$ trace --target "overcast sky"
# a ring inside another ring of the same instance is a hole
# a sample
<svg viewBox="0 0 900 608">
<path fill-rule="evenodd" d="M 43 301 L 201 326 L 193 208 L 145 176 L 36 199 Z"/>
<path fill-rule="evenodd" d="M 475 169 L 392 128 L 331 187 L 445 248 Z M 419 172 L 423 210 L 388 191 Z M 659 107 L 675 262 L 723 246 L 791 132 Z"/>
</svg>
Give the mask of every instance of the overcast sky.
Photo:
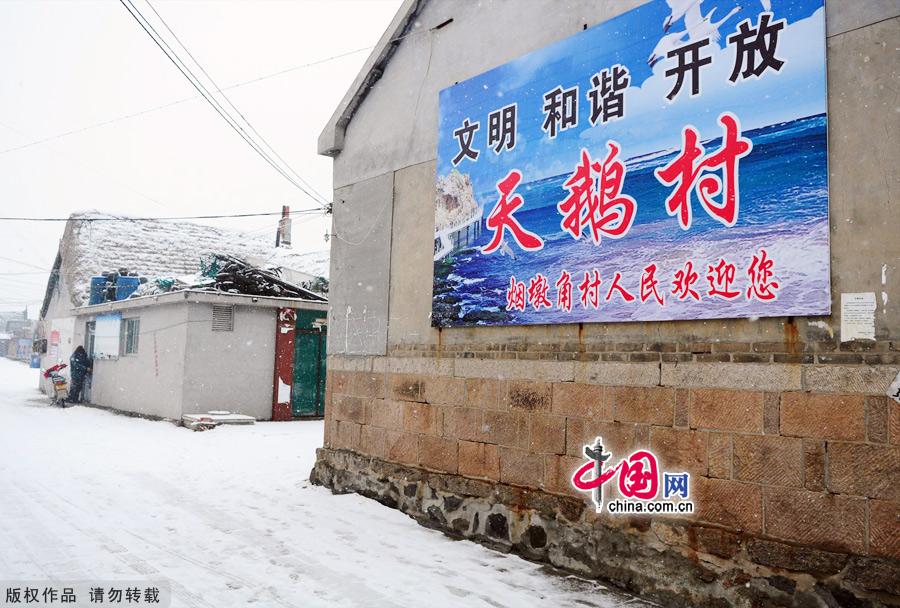
<svg viewBox="0 0 900 608">
<path fill-rule="evenodd" d="M 93 209 L 139 216 L 172 216 L 276 211 L 285 203 L 296 209 L 309 208 L 314 204 L 270 167 L 200 98 L 17 150 L 8 149 L 194 96 L 196 92 L 118 1 L 40 2 L 0 1 L 0 177 L 0 215 L 63 217 L 74 211 Z M 222 88 L 374 45 L 400 6 L 400 0 L 153 1 L 153 6 L 217 83 Z M 331 160 L 316 154 L 317 137 L 370 52 L 366 50 L 225 91 L 231 100 L 284 159 L 318 191 L 331 198 Z M 42 299 L 47 276 L 38 272 L 51 267 L 64 224 L 0 223 L 0 310 L 18 309 Z M 306 251 L 326 248 L 327 219 L 316 216 L 294 221 L 294 248 Z M 215 225 L 274 237 L 275 219 L 254 218 L 209 222 Z M 142 13 L 156 19 L 145 0 L 132 0 Z"/>
</svg>

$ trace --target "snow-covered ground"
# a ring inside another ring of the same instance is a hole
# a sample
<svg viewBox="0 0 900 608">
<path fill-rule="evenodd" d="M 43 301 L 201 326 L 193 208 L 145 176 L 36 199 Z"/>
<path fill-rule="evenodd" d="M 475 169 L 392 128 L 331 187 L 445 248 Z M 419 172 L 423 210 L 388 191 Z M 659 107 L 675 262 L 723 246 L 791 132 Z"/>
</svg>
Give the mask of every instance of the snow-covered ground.
<svg viewBox="0 0 900 608">
<path fill-rule="evenodd" d="M 173 606 L 218 607 L 250 605 L 291 607 L 504 606 L 590 607 L 645 606 L 641 601 L 608 591 L 597 583 L 548 573 L 539 566 L 468 542 L 457 542 L 418 525 L 402 513 L 356 495 L 336 496 L 307 482 L 316 447 L 321 444 L 322 422 L 268 423 L 196 433 L 165 423 L 126 417 L 86 407 L 53 408 L 36 389 L 38 371 L 0 357 L 0 581 L 78 581 L 107 586 L 116 581 L 167 581 L 173 592 Z"/>
</svg>

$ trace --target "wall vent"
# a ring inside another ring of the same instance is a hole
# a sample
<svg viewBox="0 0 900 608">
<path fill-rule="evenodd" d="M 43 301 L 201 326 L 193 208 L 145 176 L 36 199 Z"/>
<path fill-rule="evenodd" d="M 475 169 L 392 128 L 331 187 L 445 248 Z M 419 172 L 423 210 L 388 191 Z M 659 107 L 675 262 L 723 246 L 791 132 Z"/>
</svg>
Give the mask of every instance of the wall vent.
<svg viewBox="0 0 900 608">
<path fill-rule="evenodd" d="M 212 318 L 212 331 L 233 331 L 234 327 L 234 306 L 217 305 L 213 305 Z"/>
</svg>

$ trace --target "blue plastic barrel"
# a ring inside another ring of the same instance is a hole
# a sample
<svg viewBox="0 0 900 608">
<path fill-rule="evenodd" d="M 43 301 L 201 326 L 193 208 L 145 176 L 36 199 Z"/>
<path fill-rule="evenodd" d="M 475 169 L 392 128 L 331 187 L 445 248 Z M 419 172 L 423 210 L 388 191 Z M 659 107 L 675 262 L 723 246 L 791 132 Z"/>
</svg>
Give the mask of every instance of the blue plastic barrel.
<svg viewBox="0 0 900 608">
<path fill-rule="evenodd" d="M 117 281 L 116 300 L 122 300 L 126 299 L 140 287 L 140 281 L 139 277 L 123 276 L 119 276 Z"/>
<path fill-rule="evenodd" d="M 90 278 L 90 293 L 89 304 L 91 305 L 103 303 L 106 283 L 106 277 L 100 276 L 95 276 Z"/>
</svg>

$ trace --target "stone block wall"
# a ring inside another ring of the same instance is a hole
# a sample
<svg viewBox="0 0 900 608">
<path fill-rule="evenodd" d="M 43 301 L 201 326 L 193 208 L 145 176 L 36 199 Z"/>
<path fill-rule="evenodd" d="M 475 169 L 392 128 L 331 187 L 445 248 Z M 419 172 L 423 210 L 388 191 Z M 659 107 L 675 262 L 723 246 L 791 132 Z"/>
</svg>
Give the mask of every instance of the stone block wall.
<svg viewBox="0 0 900 608">
<path fill-rule="evenodd" d="M 368 75 L 376 79 L 350 117 L 334 115 L 341 128 L 325 129 L 323 150 L 335 157 L 334 202 L 325 447 L 320 450 L 312 479 L 339 492 L 360 492 L 451 534 L 610 581 L 671 606 L 900 606 L 900 407 L 883 395 L 900 368 L 900 320 L 895 209 L 900 198 L 897 45 L 900 17 L 897 3 L 878 0 L 829 0 L 826 4 L 829 113 L 829 170 L 832 315 L 820 317 L 437 329 L 431 326 L 437 101 L 441 89 L 642 4 L 645 0 L 568 0 L 563 11 L 552 1 L 470 3 L 430 1 L 407 4 L 422 35 L 405 36 L 387 63 Z M 665 469 L 691 471 L 696 513 L 688 518 L 595 515 L 587 496 L 574 492 L 568 478 L 581 461 L 582 446 L 598 435 L 619 459 L 638 447 L 653 449 Z M 841 293 L 876 292 L 875 341 L 841 342 Z M 516 31 L 497 46 L 495 33 Z"/>
<path fill-rule="evenodd" d="M 423 475 L 433 473 L 461 480 L 480 480 L 515 495 L 524 492 L 565 503 L 575 524 L 541 528 L 557 544 L 581 525 L 601 526 L 609 535 L 630 527 L 629 543 L 642 543 L 679 559 L 689 556 L 718 575 L 747 576 L 768 581 L 753 593 L 777 601 L 781 579 L 817 597 L 848 595 L 868 601 L 900 602 L 900 406 L 883 395 L 900 366 L 880 362 L 895 361 L 897 343 L 881 341 L 865 352 L 881 358 L 878 365 L 826 363 L 814 346 L 799 345 L 809 363 L 775 363 L 776 346 L 766 343 L 709 342 L 700 344 L 550 343 L 544 339 L 540 345 L 517 341 L 460 348 L 397 349 L 388 357 L 330 357 L 325 448 L 316 469 L 335 488 L 366 492 L 366 474 L 355 474 L 353 483 L 333 483 L 338 470 L 328 465 L 340 453 L 360 456 L 375 477 L 378 466 L 400 466 Z M 599 434 L 616 461 L 641 447 L 653 450 L 664 470 L 690 472 L 696 512 L 693 516 L 638 518 L 594 514 L 588 496 L 572 488 L 570 476 L 584 462 L 582 448 Z M 589 553 L 581 558 L 540 556 L 553 564 L 613 579 L 638 592 L 708 601 L 728 595 L 718 587 L 701 596 L 677 566 L 660 581 L 651 568 L 640 576 L 639 560 L 625 559 L 615 569 Z M 444 524 L 411 503 L 406 511 L 452 533 L 478 538 L 485 523 L 443 514 Z M 508 504 L 502 506 L 504 518 L 522 523 L 522 510 Z M 770 358 L 764 363 L 742 363 L 739 355 L 754 353 Z M 531 556 L 508 533 L 501 545 Z M 459 492 L 463 504 L 484 499 Z M 835 349 L 828 352 L 863 357 L 862 353 Z M 682 361 L 664 361 L 664 355 L 686 355 Z M 729 357 L 729 362 L 709 360 L 711 354 Z M 526 508 L 527 518 L 539 516 Z"/>
</svg>

